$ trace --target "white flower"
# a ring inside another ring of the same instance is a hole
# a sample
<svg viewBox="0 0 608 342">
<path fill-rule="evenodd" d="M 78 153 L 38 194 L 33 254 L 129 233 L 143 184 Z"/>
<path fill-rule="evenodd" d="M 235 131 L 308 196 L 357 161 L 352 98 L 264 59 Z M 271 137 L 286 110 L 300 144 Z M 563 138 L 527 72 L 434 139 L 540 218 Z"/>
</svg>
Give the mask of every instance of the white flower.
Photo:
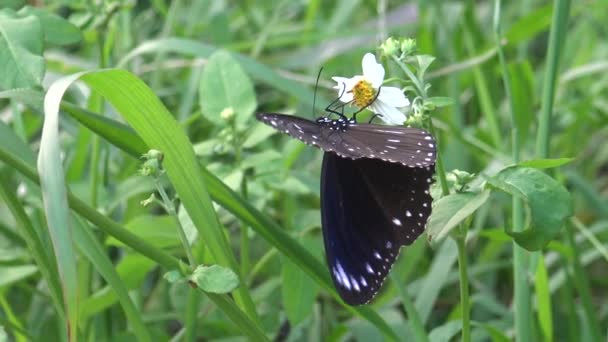
<svg viewBox="0 0 608 342">
<path fill-rule="evenodd" d="M 360 108 L 366 107 L 374 113 L 379 114 L 382 120 L 390 124 L 401 125 L 405 121 L 406 117 L 398 108 L 409 106 L 410 103 L 401 90 L 396 87 L 382 86 L 385 74 L 385 70 L 381 64 L 377 62 L 373 54 L 367 52 L 362 59 L 362 67 L 363 75 L 357 75 L 351 78 L 339 77 L 333 77 L 331 78 L 339 84 L 333 88 L 338 89 L 338 94 L 342 103 L 351 103 Z"/>
</svg>

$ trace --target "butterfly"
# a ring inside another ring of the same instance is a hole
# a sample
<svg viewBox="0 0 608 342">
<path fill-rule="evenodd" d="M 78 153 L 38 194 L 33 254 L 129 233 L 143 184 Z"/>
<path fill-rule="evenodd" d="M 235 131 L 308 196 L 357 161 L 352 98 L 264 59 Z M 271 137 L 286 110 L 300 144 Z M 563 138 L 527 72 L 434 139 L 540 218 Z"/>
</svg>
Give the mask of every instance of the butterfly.
<svg viewBox="0 0 608 342">
<path fill-rule="evenodd" d="M 355 117 L 349 119 L 341 113 L 338 119 L 323 117 L 313 121 L 298 117 L 275 113 L 256 113 L 256 119 L 307 144 L 315 146 L 324 151 L 321 175 L 321 217 L 326 259 L 334 285 L 342 299 L 351 306 L 368 303 L 377 294 L 397 257 L 401 246 L 412 244 L 424 230 L 431 211 L 430 185 L 432 184 L 436 157 L 436 141 L 430 134 L 421 129 L 361 123 L 357 123 Z"/>
</svg>

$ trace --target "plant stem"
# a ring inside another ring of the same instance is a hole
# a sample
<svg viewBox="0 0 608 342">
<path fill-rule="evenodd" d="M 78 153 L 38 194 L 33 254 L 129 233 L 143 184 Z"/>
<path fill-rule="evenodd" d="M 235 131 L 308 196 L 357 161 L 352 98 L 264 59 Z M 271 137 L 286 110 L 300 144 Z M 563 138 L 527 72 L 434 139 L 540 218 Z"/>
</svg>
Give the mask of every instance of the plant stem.
<svg viewBox="0 0 608 342">
<path fill-rule="evenodd" d="M 407 76 L 414 84 L 420 95 L 423 99 L 427 99 L 427 95 L 426 90 L 424 86 L 424 81 L 423 83 L 421 79 L 420 81 L 416 76 L 409 68 L 409 67 L 395 56 L 391 55 L 392 60 L 398 65 Z"/>
<path fill-rule="evenodd" d="M 514 312 L 516 335 L 517 341 L 528 341 L 532 340 L 532 313 L 530 289 L 528 282 L 528 273 L 529 253 L 514 242 L 513 243 L 513 270 L 514 292 L 515 303 L 514 306 Z M 497 51 L 502 72 L 503 78 L 503 84 L 508 102 L 512 128 L 512 162 L 517 164 L 520 160 L 519 132 L 514 109 L 514 102 L 511 93 L 511 83 L 508 69 L 501 43 L 501 22 L 500 20 L 501 0 L 495 0 L 494 23 L 494 29 Z M 521 199 L 514 196 L 512 199 L 512 231 L 520 231 L 523 229 L 523 209 Z"/>
<path fill-rule="evenodd" d="M 185 250 L 189 263 L 191 267 L 195 267 L 197 264 L 192 251 L 191 247 L 184 230 L 177 216 L 174 204 L 168 196 L 164 188 L 161 183 L 159 178 L 155 178 L 155 184 L 159 193 L 161 197 L 165 208 L 167 212 L 174 220 L 178 228 L 178 234 L 181 242 Z"/>
<path fill-rule="evenodd" d="M 456 239 L 458 254 L 459 275 L 460 283 L 460 293 L 462 317 L 462 342 L 471 342 L 470 317 L 470 311 L 469 290 L 467 266 L 466 243 L 466 234 L 467 230 L 463 223 L 459 229 L 461 230 Z"/>
</svg>

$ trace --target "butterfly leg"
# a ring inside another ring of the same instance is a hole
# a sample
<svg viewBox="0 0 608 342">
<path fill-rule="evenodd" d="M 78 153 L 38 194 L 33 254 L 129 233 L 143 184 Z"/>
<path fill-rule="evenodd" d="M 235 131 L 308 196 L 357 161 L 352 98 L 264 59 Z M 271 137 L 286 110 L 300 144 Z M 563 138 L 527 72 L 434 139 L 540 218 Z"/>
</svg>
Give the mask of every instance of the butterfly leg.
<svg viewBox="0 0 608 342">
<path fill-rule="evenodd" d="M 341 99 L 345 92 L 346 87 L 345 83 L 343 83 L 343 87 L 341 92 L 339 96 L 333 102 L 328 105 L 325 109 L 326 112 L 334 114 L 345 120 L 347 120 L 347 119 L 343 113 L 344 104 L 343 106 L 342 104 L 342 112 L 339 112 L 335 109 L 330 108 L 334 105 Z"/>
<path fill-rule="evenodd" d="M 356 123 L 356 115 L 358 114 L 367 108 L 372 104 L 375 102 L 379 95 L 382 87 L 380 86 L 378 89 L 378 90 L 374 97 L 370 102 L 353 114 L 353 119 Z M 371 118 L 370 121 L 371 123 Z M 373 117 L 372 118 L 373 120 Z"/>
</svg>

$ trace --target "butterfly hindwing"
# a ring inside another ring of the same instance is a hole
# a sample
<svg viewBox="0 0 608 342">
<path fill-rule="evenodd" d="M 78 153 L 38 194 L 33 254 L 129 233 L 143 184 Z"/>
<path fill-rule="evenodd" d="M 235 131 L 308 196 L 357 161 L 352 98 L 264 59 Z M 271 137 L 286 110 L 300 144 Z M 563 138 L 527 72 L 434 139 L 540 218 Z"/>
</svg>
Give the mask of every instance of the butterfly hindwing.
<svg viewBox="0 0 608 342">
<path fill-rule="evenodd" d="M 432 175 L 432 168 L 412 168 L 396 163 L 386 163 L 381 160 L 364 158 L 356 159 L 343 158 L 334 153 L 325 153 L 323 161 L 321 184 L 321 204 L 323 233 L 327 260 L 333 281 L 340 295 L 348 304 L 355 305 L 366 303 L 371 300 L 379 289 L 398 255 L 400 246 L 411 244 L 424 230 L 431 208 L 431 198 L 428 192 Z"/>
</svg>

